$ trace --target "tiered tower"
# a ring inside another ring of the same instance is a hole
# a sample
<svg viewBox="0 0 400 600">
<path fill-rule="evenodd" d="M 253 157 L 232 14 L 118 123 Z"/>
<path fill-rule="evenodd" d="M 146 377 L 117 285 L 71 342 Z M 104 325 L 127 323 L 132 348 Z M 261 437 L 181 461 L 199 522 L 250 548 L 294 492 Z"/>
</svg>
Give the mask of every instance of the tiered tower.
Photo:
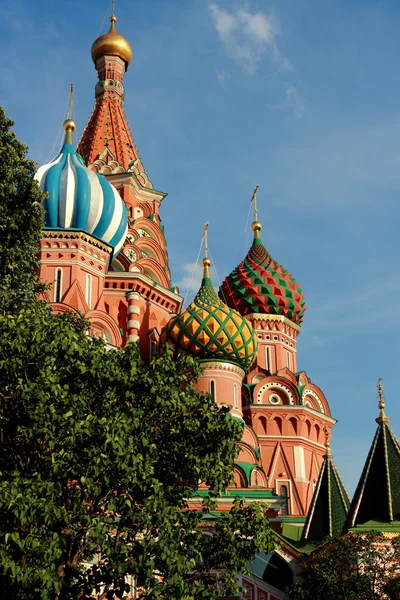
<svg viewBox="0 0 400 600">
<path fill-rule="evenodd" d="M 210 393 L 217 404 L 221 406 L 230 406 L 232 416 L 243 421 L 242 400 L 241 390 L 244 377 L 255 360 L 258 347 L 255 333 L 249 322 L 236 311 L 226 305 L 218 296 L 213 287 L 210 275 L 210 260 L 208 256 L 207 223 L 204 230 L 205 246 L 205 255 L 203 261 L 203 276 L 201 286 L 194 300 L 184 311 L 169 322 L 162 333 L 161 342 L 173 348 L 175 354 L 184 353 L 190 354 L 200 362 L 204 371 L 197 385 L 198 391 Z M 261 464 L 258 440 L 251 428 L 245 427 L 240 446 L 240 454 L 234 468 L 235 485 L 239 490 L 255 487 L 267 488 L 267 480 Z"/>
<path fill-rule="evenodd" d="M 298 283 L 282 266 L 271 257 L 261 241 L 261 223 L 257 220 L 256 188 L 253 195 L 255 219 L 252 225 L 254 235 L 253 243 L 245 258 L 224 281 L 220 289 L 220 296 L 229 306 L 235 309 L 251 323 L 258 338 L 258 351 L 255 363 L 245 379 L 242 391 L 243 414 L 247 425 L 253 428 L 260 441 L 263 468 L 268 478 L 268 485 L 280 496 L 288 498 L 282 512 L 284 516 L 294 516 L 304 520 L 309 508 L 325 452 L 323 429 L 330 431 L 335 421 L 331 416 L 328 403 L 321 389 L 313 384 L 305 372 L 297 370 L 296 349 L 297 338 L 305 310 L 304 296 Z"/>
<path fill-rule="evenodd" d="M 72 146 L 72 132 L 75 126 L 71 127 L 67 153 L 71 154 L 71 160 L 58 157 L 49 165 L 58 173 L 61 162 L 64 170 L 59 183 L 59 191 L 54 192 L 50 184 L 46 188 L 55 207 L 59 198 L 67 197 L 70 207 L 79 187 L 88 206 L 96 206 L 94 196 L 99 190 L 112 189 L 119 212 L 115 213 L 111 205 L 106 208 L 114 220 L 124 217 L 118 233 L 124 236 L 118 240 L 118 247 L 105 249 L 99 239 L 111 244 L 114 240 L 102 238 L 102 227 L 89 231 L 97 242 L 96 256 L 78 257 L 76 251 L 83 252 L 83 242 L 67 244 L 69 261 L 83 260 L 92 269 L 93 289 L 77 276 L 76 270 L 72 269 L 69 280 L 63 266 L 67 254 L 59 251 L 59 244 L 45 239 L 42 244 L 46 251 L 41 253 L 41 278 L 54 286 L 54 300 L 57 310 L 76 309 L 87 316 L 93 323 L 92 333 L 105 338 L 110 344 L 122 346 L 128 341 L 139 342 L 142 357 L 149 359 L 157 351 L 159 334 L 172 315 L 179 313 L 182 303 L 177 288 L 172 288 L 164 232 L 159 213 L 161 203 L 166 194 L 154 189 L 144 169 L 124 112 L 124 75 L 132 59 L 132 49 L 128 41 L 115 30 L 116 16 L 112 14 L 110 31 L 96 39 L 92 46 L 92 58 L 98 74 L 98 82 L 95 89 L 95 106 L 75 153 Z M 71 229 L 79 228 L 73 217 L 68 224 L 64 217 L 57 221 L 57 232 L 67 228 L 71 239 Z M 82 187 L 79 167 L 82 157 L 87 168 L 85 172 L 89 183 Z M 64 208 L 65 200 L 60 200 L 59 215 L 74 208 Z M 54 231 L 54 218 L 48 229 Z M 39 170 L 38 177 L 46 169 L 48 165 Z M 101 272 L 102 284 L 97 283 Z M 47 237 L 55 235 L 48 231 Z"/>
</svg>

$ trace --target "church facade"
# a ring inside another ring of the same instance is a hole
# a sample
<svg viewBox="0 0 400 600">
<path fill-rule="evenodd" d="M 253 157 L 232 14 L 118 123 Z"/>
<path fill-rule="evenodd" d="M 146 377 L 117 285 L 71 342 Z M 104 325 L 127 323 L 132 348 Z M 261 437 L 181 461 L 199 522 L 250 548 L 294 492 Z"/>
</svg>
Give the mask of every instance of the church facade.
<svg viewBox="0 0 400 600">
<path fill-rule="evenodd" d="M 201 362 L 204 371 L 197 389 L 210 393 L 218 404 L 231 406 L 232 415 L 244 422 L 244 431 L 235 468 L 232 492 L 246 499 L 262 501 L 268 505 L 268 516 L 277 535 L 300 541 L 305 522 L 306 536 L 317 529 L 314 517 L 320 497 L 321 477 L 329 477 L 347 515 L 348 499 L 332 462 L 328 447 L 334 420 L 324 393 L 297 364 L 297 340 L 306 309 L 304 295 L 296 279 L 271 256 L 263 244 L 254 195 L 255 217 L 252 227 L 254 235 L 253 243 L 242 261 L 224 280 L 218 291 L 213 288 L 209 272 L 210 263 L 206 243 L 202 284 L 192 303 L 185 308 L 178 289 L 173 286 L 169 267 L 165 232 L 160 218 L 160 209 L 166 194 L 155 189 L 144 168 L 124 111 L 124 78 L 132 57 L 131 44 L 116 31 L 116 17 L 112 15 L 110 30 L 93 42 L 91 54 L 98 79 L 95 89 L 95 106 L 76 149 L 73 143 L 74 122 L 70 118 L 64 123 L 65 141 L 59 154 L 49 163 L 39 168 L 36 176 L 42 189 L 48 193 L 45 207 L 46 219 L 40 246 L 40 279 L 52 285 L 50 299 L 55 311 L 77 311 L 91 322 L 91 335 L 101 337 L 111 346 L 123 347 L 128 343 L 138 343 L 143 360 L 149 360 L 168 343 L 176 354 L 188 353 Z M 293 576 L 298 550 L 283 538 L 283 548 L 272 556 L 260 556 L 251 568 L 254 578 L 243 580 L 248 600 L 275 600 L 283 598 L 283 588 Z M 287 570 L 282 584 L 273 574 Z"/>
</svg>

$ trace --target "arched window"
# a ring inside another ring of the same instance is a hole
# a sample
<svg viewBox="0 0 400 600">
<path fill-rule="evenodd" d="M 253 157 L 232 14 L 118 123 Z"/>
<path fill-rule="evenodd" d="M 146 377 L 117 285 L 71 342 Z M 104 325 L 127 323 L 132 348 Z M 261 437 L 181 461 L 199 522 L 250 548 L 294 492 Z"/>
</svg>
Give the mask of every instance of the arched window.
<svg viewBox="0 0 400 600">
<path fill-rule="evenodd" d="M 281 485 L 279 491 L 279 496 L 285 498 L 286 498 L 286 500 L 284 504 L 282 504 L 281 509 L 281 515 L 288 515 L 288 489 L 286 485 Z"/>
<path fill-rule="evenodd" d="M 210 382 L 210 394 L 213 400 L 216 401 L 216 397 L 215 382 L 216 381 L 212 380 Z"/>
<path fill-rule="evenodd" d="M 233 391 L 233 396 L 234 408 L 238 409 L 236 408 L 240 407 L 238 405 L 238 397 L 237 388 L 237 384 L 234 384 Z"/>
<path fill-rule="evenodd" d="M 88 274 L 86 274 L 86 283 L 85 298 L 88 308 L 91 309 L 92 307 L 92 275 Z"/>
<path fill-rule="evenodd" d="M 62 269 L 57 267 L 56 272 L 55 282 L 54 289 L 54 302 L 61 302 L 62 296 Z"/>
<path fill-rule="evenodd" d="M 273 424 L 273 435 L 282 435 L 282 419 L 279 417 L 275 417 L 272 422 Z"/>
<path fill-rule="evenodd" d="M 156 355 L 157 351 L 157 342 L 155 339 L 151 339 L 150 346 L 150 358 L 152 358 Z"/>
<path fill-rule="evenodd" d="M 264 434 L 268 433 L 267 432 L 267 421 L 266 417 L 262 416 L 260 417 L 259 418 L 259 422 L 262 429 L 261 433 Z"/>
<path fill-rule="evenodd" d="M 271 354 L 271 350 L 269 346 L 266 346 L 265 350 L 266 366 L 266 370 L 268 370 L 271 374 L 272 372 L 272 367 Z"/>
<path fill-rule="evenodd" d="M 291 361 L 290 352 L 288 351 L 286 352 L 286 356 L 287 368 L 290 369 L 291 367 Z"/>
</svg>

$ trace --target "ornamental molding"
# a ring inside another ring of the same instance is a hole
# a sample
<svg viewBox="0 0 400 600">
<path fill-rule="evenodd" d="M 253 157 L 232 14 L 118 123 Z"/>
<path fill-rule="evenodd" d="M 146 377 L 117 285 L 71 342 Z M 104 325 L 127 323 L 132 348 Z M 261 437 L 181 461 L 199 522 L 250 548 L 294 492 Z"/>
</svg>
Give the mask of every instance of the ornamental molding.
<svg viewBox="0 0 400 600">
<path fill-rule="evenodd" d="M 200 362 L 203 369 L 218 370 L 228 371 L 229 372 L 238 374 L 243 379 L 245 375 L 245 370 L 240 367 L 232 363 L 220 361 L 208 361 L 204 362 Z"/>
<path fill-rule="evenodd" d="M 288 397 L 290 405 L 294 405 L 294 396 L 290 389 L 290 388 L 279 382 L 270 382 L 265 384 L 258 390 L 257 397 L 257 404 L 261 404 L 262 397 L 265 391 L 269 389 L 279 389 L 283 390 Z M 280 406 L 278 405 L 270 405 L 273 406 Z"/>
<path fill-rule="evenodd" d="M 116 92 L 119 96 L 123 97 L 124 93 L 124 86 L 122 82 L 118 81 L 109 78 L 104 80 L 98 81 L 95 87 L 95 94 L 97 95 L 101 94 L 106 91 Z"/>
<path fill-rule="evenodd" d="M 255 321 L 258 323 L 253 325 L 254 328 L 261 328 L 261 321 L 270 322 L 276 322 L 281 323 L 286 325 L 290 328 L 297 332 L 301 332 L 301 327 L 286 317 L 282 315 L 274 315 L 266 313 L 252 313 L 246 316 L 247 320 Z"/>
<path fill-rule="evenodd" d="M 110 254 L 112 253 L 112 247 L 107 244 L 88 234 L 82 231 L 66 230 L 50 230 L 43 228 L 42 231 L 44 235 L 41 240 L 58 238 L 59 239 L 72 239 L 82 240 Z"/>
<path fill-rule="evenodd" d="M 318 395 L 312 390 L 308 388 L 305 388 L 302 395 L 302 402 L 304 402 L 305 396 L 309 396 L 313 397 L 316 401 L 322 413 L 325 414 L 325 411 L 322 403 Z"/>
<path fill-rule="evenodd" d="M 245 412 L 249 410 L 251 414 L 253 411 L 269 413 L 275 411 L 299 411 L 300 415 L 303 412 L 308 413 L 319 421 L 321 418 L 321 412 L 306 405 L 282 405 L 260 404 L 250 404 L 252 405 L 245 406 L 243 410 Z M 329 416 L 325 413 L 323 413 L 323 420 L 333 425 L 337 423 L 337 420 Z M 273 418 L 273 413 L 270 417 Z M 261 434 L 259 437 L 263 437 Z"/>
</svg>

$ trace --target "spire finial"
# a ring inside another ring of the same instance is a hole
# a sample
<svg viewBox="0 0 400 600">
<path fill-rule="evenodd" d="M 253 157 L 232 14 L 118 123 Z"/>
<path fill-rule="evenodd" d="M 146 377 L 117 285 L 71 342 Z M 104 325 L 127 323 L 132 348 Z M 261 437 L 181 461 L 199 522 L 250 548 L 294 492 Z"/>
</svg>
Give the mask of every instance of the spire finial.
<svg viewBox="0 0 400 600">
<path fill-rule="evenodd" d="M 70 87 L 69 106 L 68 119 L 72 120 L 73 107 L 74 97 L 74 85 L 71 81 Z"/>
<path fill-rule="evenodd" d="M 112 0 L 112 14 L 110 20 L 113 26 L 117 19 L 115 15 L 115 0 Z"/>
<path fill-rule="evenodd" d="M 375 420 L 379 423 L 387 423 L 391 420 L 390 419 L 385 413 L 384 409 L 385 409 L 384 395 L 382 383 L 382 378 L 379 378 L 378 381 L 377 385 L 379 404 L 378 402 L 378 407 L 380 411 L 378 418 Z"/>
<path fill-rule="evenodd" d="M 257 194 L 257 193 L 259 186 L 258 184 L 254 187 L 251 202 L 252 204 L 253 202 L 254 216 L 254 221 L 252 224 L 252 228 L 254 232 L 254 240 L 259 239 L 260 239 L 261 224 L 258 220 Z"/>
<path fill-rule="evenodd" d="M 63 122 L 63 127 L 66 133 L 65 137 L 64 144 L 73 144 L 72 137 L 72 132 L 76 129 L 76 125 L 72 117 L 73 110 L 74 90 L 74 86 L 72 82 L 70 85 L 69 103 L 68 118 Z"/>
<path fill-rule="evenodd" d="M 325 449 L 326 447 L 325 457 L 331 457 L 333 456 L 331 450 L 330 450 L 329 431 L 326 425 L 325 425 L 323 430 L 325 439 Z"/>
<path fill-rule="evenodd" d="M 209 268 L 211 264 L 209 257 L 208 240 L 208 236 L 207 232 L 209 224 L 209 222 L 206 222 L 204 226 L 203 234 L 204 244 L 204 257 L 202 261 L 202 264 L 204 268 L 203 275 L 203 284 L 204 284 L 206 279 L 211 280 Z"/>
</svg>

